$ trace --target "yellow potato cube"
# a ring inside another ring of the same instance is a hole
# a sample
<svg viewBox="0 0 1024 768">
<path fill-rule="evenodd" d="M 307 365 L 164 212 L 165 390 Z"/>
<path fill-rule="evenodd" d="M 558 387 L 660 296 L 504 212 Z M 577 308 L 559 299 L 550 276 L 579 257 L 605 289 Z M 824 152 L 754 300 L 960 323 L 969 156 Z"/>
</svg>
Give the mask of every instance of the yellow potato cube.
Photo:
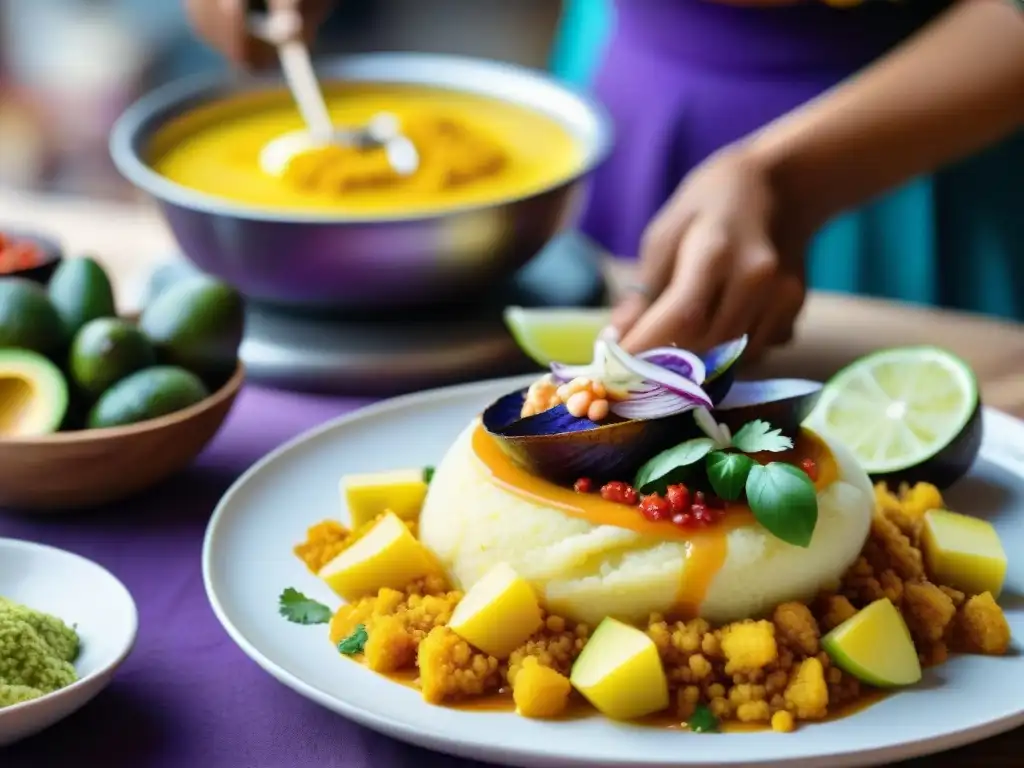
<svg viewBox="0 0 1024 768">
<path fill-rule="evenodd" d="M 570 680 L 554 669 L 540 664 L 535 657 L 527 657 L 517 675 L 513 689 L 513 696 L 517 712 L 520 716 L 532 718 L 552 718 L 563 714 L 568 705 L 571 688 Z"/>
<path fill-rule="evenodd" d="M 375 473 L 344 475 L 340 482 L 341 497 L 351 516 L 351 528 L 356 529 L 387 511 L 393 512 L 402 520 L 417 520 L 428 489 L 423 469 L 408 469 Z"/>
<path fill-rule="evenodd" d="M 365 535 L 324 566 L 318 574 L 337 594 L 349 601 L 375 594 L 382 588 L 402 589 L 410 583 L 435 571 L 436 563 L 432 556 L 410 532 L 405 524 L 395 514 L 388 512 Z"/>
<path fill-rule="evenodd" d="M 593 706 L 608 717 L 619 720 L 632 720 L 666 709 L 669 704 L 667 680 L 657 648 L 652 640 L 643 631 L 607 617 L 598 626 L 574 664 L 570 676 L 571 683 Z"/>
<path fill-rule="evenodd" d="M 476 648 L 498 659 L 505 659 L 543 625 L 543 619 L 536 595 L 530 584 L 505 563 L 498 563 L 473 585 L 458 604 L 448 625 L 453 631 Z"/>
<path fill-rule="evenodd" d="M 985 520 L 945 510 L 931 510 L 925 513 L 921 544 L 928 572 L 936 581 L 971 595 L 989 592 L 997 599 L 1003 586 L 1007 567 L 1007 558 L 998 535 L 991 523 Z"/>
</svg>

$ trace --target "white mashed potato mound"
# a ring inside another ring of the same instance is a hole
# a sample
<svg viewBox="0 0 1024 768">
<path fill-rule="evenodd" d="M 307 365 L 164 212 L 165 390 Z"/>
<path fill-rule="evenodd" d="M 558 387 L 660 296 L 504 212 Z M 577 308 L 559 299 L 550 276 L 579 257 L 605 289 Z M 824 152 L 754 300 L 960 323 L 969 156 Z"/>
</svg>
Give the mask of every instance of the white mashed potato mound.
<svg viewBox="0 0 1024 768">
<path fill-rule="evenodd" d="M 632 623 L 646 620 L 651 612 L 671 613 L 685 579 L 687 542 L 677 539 L 656 540 L 623 528 L 591 524 L 583 519 L 531 502 L 492 483 L 472 448 L 472 435 L 478 424 L 475 420 L 455 441 L 434 474 L 420 520 L 420 538 L 440 559 L 456 586 L 468 590 L 493 564 L 504 561 L 535 586 L 549 610 L 572 619 L 593 624 L 610 615 Z M 708 587 L 699 614 L 715 624 L 763 615 L 784 601 L 809 599 L 826 586 L 833 585 L 858 556 L 868 536 L 874 504 L 872 483 L 849 451 L 833 441 L 826 441 L 837 462 L 838 479 L 818 495 L 819 517 L 811 545 L 802 549 L 779 540 L 758 525 L 733 529 L 728 534 L 726 560 Z"/>
</svg>

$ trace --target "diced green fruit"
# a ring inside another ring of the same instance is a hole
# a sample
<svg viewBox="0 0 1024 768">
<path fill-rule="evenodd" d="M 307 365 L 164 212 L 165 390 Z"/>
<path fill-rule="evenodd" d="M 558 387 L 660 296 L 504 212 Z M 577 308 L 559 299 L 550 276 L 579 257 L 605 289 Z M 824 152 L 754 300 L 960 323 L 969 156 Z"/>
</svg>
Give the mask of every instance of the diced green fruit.
<svg viewBox="0 0 1024 768">
<path fill-rule="evenodd" d="M 507 326 L 523 352 L 539 364 L 545 367 L 556 361 L 566 364 L 582 365 L 591 362 L 595 343 L 600 332 L 611 322 L 611 311 L 606 309 L 557 308 L 551 309 L 528 309 L 517 306 L 509 306 L 503 314 Z"/>
<path fill-rule="evenodd" d="M 244 303 L 239 293 L 229 285 L 204 276 L 196 276 L 167 287 L 144 311 L 138 325 L 154 345 L 161 364 L 179 366 L 198 375 L 212 388 L 217 388 L 228 380 L 237 367 L 238 355 L 244 332 Z"/>
<path fill-rule="evenodd" d="M 74 338 L 71 349 L 69 365 L 73 379 L 82 391 L 93 397 L 98 397 L 116 383 L 132 373 L 156 365 L 156 355 L 147 337 L 131 323 L 122 319 L 105 317 L 92 320 L 85 324 Z"/>
<path fill-rule="evenodd" d="M 876 687 L 893 687 L 911 685 L 921 680 L 922 672 L 918 655 L 906 623 L 894 605 L 885 597 L 870 604 L 827 634 L 822 640 L 822 647 L 837 666 L 863 682 Z"/>
<path fill-rule="evenodd" d="M 82 257 L 63 260 L 54 273 L 48 285 L 49 297 L 62 321 L 67 339 L 72 339 L 84 325 L 95 319 L 116 316 L 115 300 L 111 282 L 104 270 L 92 257 Z"/>
<path fill-rule="evenodd" d="M 340 487 L 342 499 L 349 511 L 352 529 L 357 529 L 389 510 L 403 520 L 416 520 L 419 516 L 428 488 L 422 468 L 346 475 L 341 478 Z"/>
<path fill-rule="evenodd" d="M 816 430 L 834 437 L 850 449 L 868 474 L 876 481 L 916 483 L 922 480 L 944 489 L 961 477 L 976 459 L 981 444 L 981 411 L 977 381 L 969 365 L 948 351 L 930 346 L 913 346 L 882 350 L 858 359 L 829 380 L 809 420 Z"/>
<path fill-rule="evenodd" d="M 0 438 L 22 438 L 46 435 L 58 431 L 68 409 L 69 395 L 67 384 L 60 370 L 49 360 L 38 353 L 19 349 L 0 349 Z"/>
<path fill-rule="evenodd" d="M 134 373 L 118 382 L 101 396 L 89 414 L 88 421 L 89 428 L 106 428 L 138 423 L 180 411 L 200 402 L 209 396 L 209 392 L 201 380 L 191 372 L 173 366 L 155 366 Z"/>
<path fill-rule="evenodd" d="M 52 358 L 65 350 L 68 340 L 60 317 L 49 299 L 45 290 L 34 282 L 21 278 L 2 278 L 0 282 L 0 348 L 26 349 Z"/>
<path fill-rule="evenodd" d="M 498 659 L 506 659 L 544 624 L 537 597 L 531 585 L 506 563 L 497 563 L 468 590 L 453 612 L 449 625 L 453 631 L 476 648 Z"/>
<path fill-rule="evenodd" d="M 649 636 L 639 629 L 607 617 L 598 626 L 573 665 L 570 678 L 572 685 L 597 709 L 608 717 L 619 720 L 632 720 L 666 709 L 669 704 L 667 680 L 657 648 Z"/>
<path fill-rule="evenodd" d="M 971 596 L 987 592 L 998 598 L 1002 590 L 1007 568 L 1007 558 L 998 534 L 989 521 L 945 510 L 930 510 L 925 515 L 921 543 L 928 572 L 935 582 L 950 586 Z"/>
</svg>

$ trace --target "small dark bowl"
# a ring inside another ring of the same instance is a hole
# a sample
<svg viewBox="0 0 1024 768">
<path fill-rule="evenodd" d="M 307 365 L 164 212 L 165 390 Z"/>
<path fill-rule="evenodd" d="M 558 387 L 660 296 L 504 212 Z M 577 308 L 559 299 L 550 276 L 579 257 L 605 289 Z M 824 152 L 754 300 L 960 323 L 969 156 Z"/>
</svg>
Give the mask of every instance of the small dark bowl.
<svg viewBox="0 0 1024 768">
<path fill-rule="evenodd" d="M 0 265 L 0 279 L 7 277 L 16 277 L 30 280 L 45 287 L 63 259 L 63 250 L 60 244 L 55 240 L 42 234 L 22 231 L 15 229 L 6 229 L 0 226 L 0 233 L 6 240 L 19 241 L 28 241 L 39 247 L 41 254 L 41 259 L 38 264 L 30 268 L 11 271 L 4 271 Z"/>
</svg>

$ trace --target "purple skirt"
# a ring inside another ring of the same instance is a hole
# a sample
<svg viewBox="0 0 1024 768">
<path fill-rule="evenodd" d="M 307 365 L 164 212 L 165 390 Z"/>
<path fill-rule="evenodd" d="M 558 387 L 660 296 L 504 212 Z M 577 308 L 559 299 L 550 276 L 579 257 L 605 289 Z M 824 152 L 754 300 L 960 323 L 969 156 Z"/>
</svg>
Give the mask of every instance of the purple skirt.
<svg viewBox="0 0 1024 768">
<path fill-rule="evenodd" d="M 925 0 L 872 0 L 853 9 L 835 9 L 817 1 L 782 7 L 737 7 L 696 0 L 621 0 L 616 4 L 617 26 L 595 83 L 596 94 L 610 112 L 616 128 L 616 149 L 596 174 L 582 228 L 609 251 L 622 256 L 635 256 L 645 226 L 689 170 L 713 152 L 804 103 L 876 59 L 934 17 L 945 6 Z"/>
</svg>

